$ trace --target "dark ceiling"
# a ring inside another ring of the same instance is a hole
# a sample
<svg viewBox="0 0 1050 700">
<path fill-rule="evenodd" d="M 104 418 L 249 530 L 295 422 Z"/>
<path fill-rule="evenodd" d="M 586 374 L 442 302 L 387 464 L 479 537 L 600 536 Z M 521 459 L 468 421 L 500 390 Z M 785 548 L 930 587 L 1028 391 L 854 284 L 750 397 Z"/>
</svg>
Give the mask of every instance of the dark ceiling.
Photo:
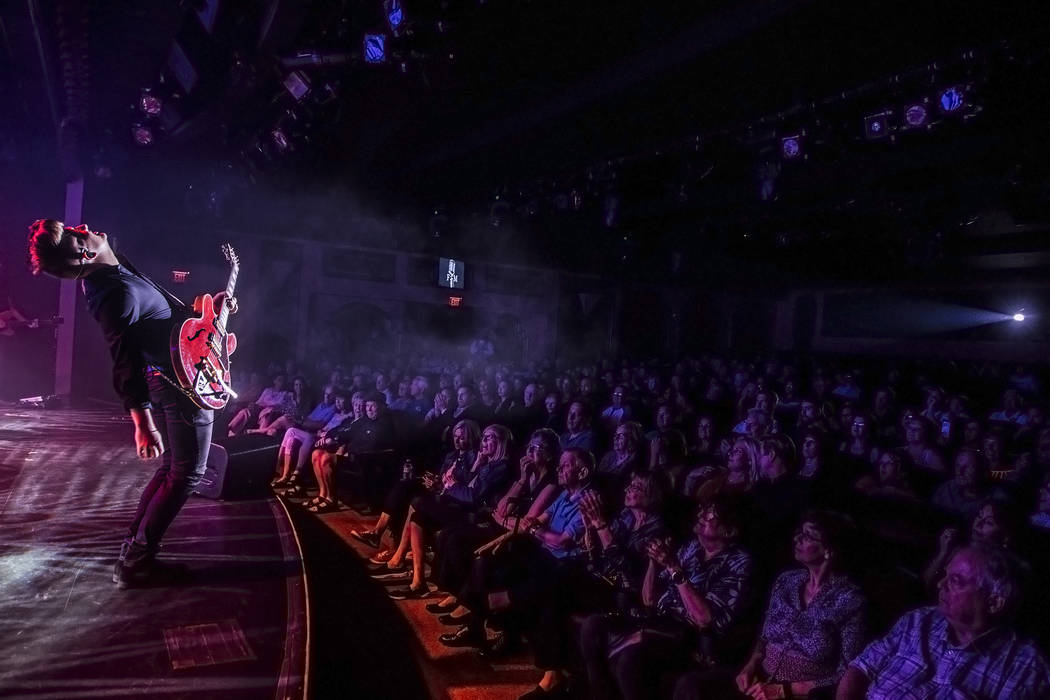
<svg viewBox="0 0 1050 700">
<path fill-rule="evenodd" d="M 233 190 L 245 200 L 224 210 L 246 214 L 258 186 L 288 192 L 338 184 L 374 201 L 385 213 L 408 211 L 425 238 L 481 256 L 516 250 L 506 238 L 529 236 L 533 259 L 606 271 L 615 265 L 690 272 L 693 276 L 722 275 L 726 258 L 806 275 L 872 276 L 864 257 L 876 252 L 894 262 L 881 276 L 966 262 L 986 274 L 1020 268 L 1036 274 L 1048 246 L 1042 209 L 1047 202 L 1047 36 L 1043 2 L 751 0 L 643 4 L 619 0 L 596 3 L 512 0 L 404 1 L 400 36 L 388 37 L 386 63 L 371 66 L 362 59 L 363 34 L 388 31 L 383 0 L 287 1 L 30 0 L 3 6 L 3 154 L 8 163 L 45 155 L 92 175 L 109 168 L 115 178 L 176 162 L 195 162 L 203 171 L 255 184 Z M 864 140 L 863 117 L 954 83 L 967 85 L 981 112 L 920 134 L 896 134 L 892 142 Z M 167 61 L 174 41 L 183 47 L 199 79 L 187 94 Z M 806 162 L 779 162 L 780 136 L 805 132 Z M 166 112 L 149 121 L 133 107 L 145 86 L 166 99 Z M 281 84 L 294 67 L 310 82 L 310 94 L 298 102 Z M 130 127 L 136 121 L 154 127 L 156 142 L 146 149 L 131 144 Z M 759 194 L 762 168 L 776 169 L 775 193 L 764 200 Z M 197 13 L 216 12 L 211 34 Z M 289 146 L 282 152 L 273 135 L 277 128 Z M 1021 253 L 1016 264 L 994 256 Z"/>
</svg>

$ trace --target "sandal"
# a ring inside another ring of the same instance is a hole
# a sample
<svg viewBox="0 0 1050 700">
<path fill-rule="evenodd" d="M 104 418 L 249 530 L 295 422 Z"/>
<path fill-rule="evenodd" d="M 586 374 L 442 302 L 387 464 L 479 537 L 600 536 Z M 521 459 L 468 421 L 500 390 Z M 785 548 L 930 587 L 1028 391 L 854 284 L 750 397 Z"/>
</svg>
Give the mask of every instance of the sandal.
<svg viewBox="0 0 1050 700">
<path fill-rule="evenodd" d="M 323 513 L 340 510 L 337 501 L 330 499 L 321 499 L 321 501 L 314 505 L 307 507 L 307 510 L 312 513 Z"/>
<path fill-rule="evenodd" d="M 316 497 L 307 501 L 306 501 L 301 504 L 304 508 L 308 508 L 320 505 L 328 500 L 320 497 Z"/>
</svg>

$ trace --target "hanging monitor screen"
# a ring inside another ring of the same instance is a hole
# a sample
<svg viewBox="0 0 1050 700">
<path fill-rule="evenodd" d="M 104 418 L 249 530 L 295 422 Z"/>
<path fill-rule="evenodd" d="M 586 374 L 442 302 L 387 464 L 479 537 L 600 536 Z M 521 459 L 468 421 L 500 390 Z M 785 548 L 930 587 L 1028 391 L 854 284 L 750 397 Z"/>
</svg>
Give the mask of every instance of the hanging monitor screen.
<svg viewBox="0 0 1050 700">
<path fill-rule="evenodd" d="M 465 262 L 449 258 L 440 258 L 438 270 L 438 286 L 456 289 L 463 289 L 465 277 Z"/>
</svg>

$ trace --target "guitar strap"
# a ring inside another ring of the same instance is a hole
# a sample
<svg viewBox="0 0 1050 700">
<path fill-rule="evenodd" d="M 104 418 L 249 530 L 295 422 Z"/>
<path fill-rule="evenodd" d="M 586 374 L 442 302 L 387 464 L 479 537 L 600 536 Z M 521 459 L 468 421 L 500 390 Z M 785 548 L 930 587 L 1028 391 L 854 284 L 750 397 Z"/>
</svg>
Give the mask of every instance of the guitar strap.
<svg viewBox="0 0 1050 700">
<path fill-rule="evenodd" d="M 118 261 L 126 268 L 136 276 L 145 281 L 159 291 L 176 309 L 187 310 L 193 309 L 189 305 L 145 275 L 138 271 L 126 256 L 122 255 L 118 255 Z"/>
</svg>

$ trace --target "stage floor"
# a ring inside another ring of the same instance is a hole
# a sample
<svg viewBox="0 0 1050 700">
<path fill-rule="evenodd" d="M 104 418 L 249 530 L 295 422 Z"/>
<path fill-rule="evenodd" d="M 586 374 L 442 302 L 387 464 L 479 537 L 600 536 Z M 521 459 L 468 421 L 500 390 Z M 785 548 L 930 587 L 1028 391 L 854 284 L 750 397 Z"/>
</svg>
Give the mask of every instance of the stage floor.
<svg viewBox="0 0 1050 700">
<path fill-rule="evenodd" d="M 85 698 L 127 696 L 158 698 L 303 698 L 307 688 L 308 615 L 306 585 L 299 546 L 284 507 L 274 498 L 219 503 L 193 496 L 171 526 L 160 557 L 187 564 L 192 576 L 180 585 L 120 591 L 110 579 L 124 529 L 156 464 L 135 459 L 131 441 L 132 427 L 127 415 L 111 410 L 39 410 L 0 407 L 0 698 Z"/>
</svg>

